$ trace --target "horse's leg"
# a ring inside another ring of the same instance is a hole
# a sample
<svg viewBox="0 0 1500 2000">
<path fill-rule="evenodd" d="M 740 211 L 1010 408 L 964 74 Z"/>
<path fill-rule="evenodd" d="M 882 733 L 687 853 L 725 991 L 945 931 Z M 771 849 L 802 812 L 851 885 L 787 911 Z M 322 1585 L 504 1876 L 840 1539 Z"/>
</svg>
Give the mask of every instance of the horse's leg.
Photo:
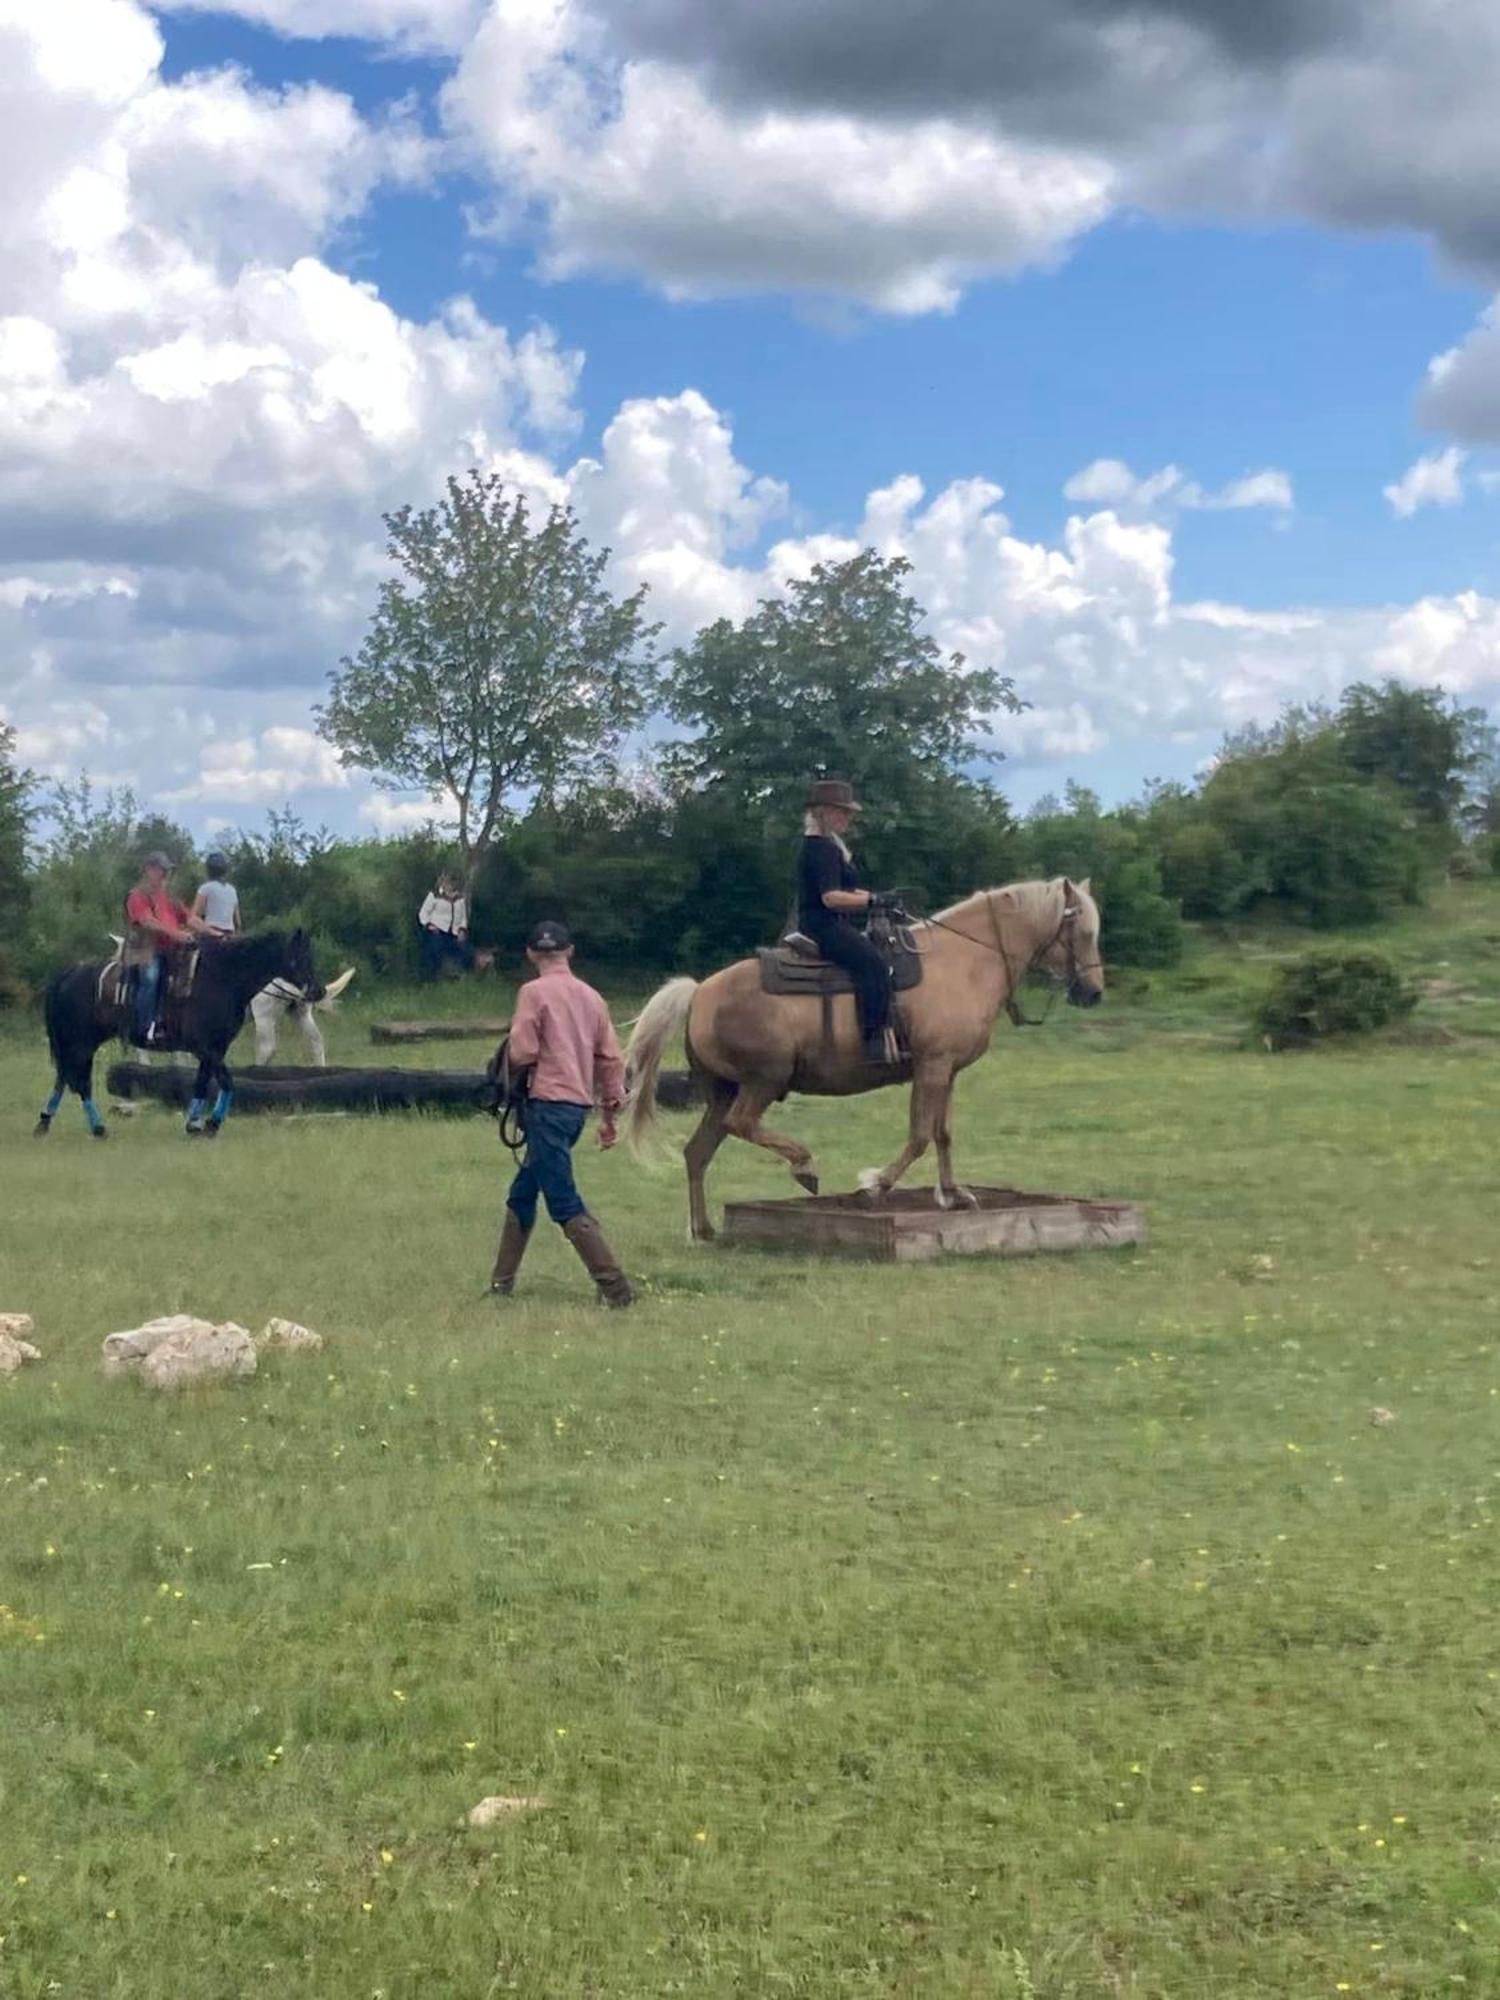
<svg viewBox="0 0 1500 2000">
<path fill-rule="evenodd" d="M 46 1137 L 65 1094 L 66 1083 L 60 1066 L 56 1069 L 54 1088 L 38 1117 L 33 1136 L 37 1138 Z"/>
<path fill-rule="evenodd" d="M 951 1084 L 951 1070 L 947 1064 L 927 1063 L 916 1067 L 912 1084 L 908 1141 L 900 1154 L 884 1168 L 866 1170 L 859 1177 L 860 1188 L 871 1200 L 878 1201 L 898 1182 L 932 1142 L 945 1092 Z"/>
<path fill-rule="evenodd" d="M 774 1153 L 786 1161 L 795 1181 L 810 1193 L 817 1193 L 818 1179 L 813 1169 L 813 1156 L 809 1148 L 789 1136 L 771 1131 L 760 1122 L 775 1095 L 775 1090 L 742 1085 L 725 1115 L 725 1124 L 729 1133 Z"/>
<path fill-rule="evenodd" d="M 255 1032 L 255 1062 L 258 1067 L 268 1064 L 275 1051 L 277 1032 L 277 1022 L 281 1004 L 275 996 L 262 992 L 253 997 L 250 1010 Z"/>
<path fill-rule="evenodd" d="M 231 1070 L 224 1056 L 220 1055 L 214 1060 L 213 1069 L 219 1087 L 212 1111 L 205 1127 L 205 1136 L 216 1136 L 229 1115 L 233 1095 Z"/>
<path fill-rule="evenodd" d="M 311 1003 L 303 1002 L 297 1006 L 298 1020 L 314 1064 L 319 1067 L 326 1067 L 327 1060 L 325 1043 Z"/>
<path fill-rule="evenodd" d="M 690 1215 L 690 1235 L 693 1241 L 711 1241 L 716 1233 L 710 1219 L 705 1192 L 706 1171 L 726 1135 L 725 1119 L 735 1094 L 735 1087 L 713 1078 L 710 1084 L 710 1096 L 701 1121 L 684 1149 L 684 1161 L 687 1173 Z"/>
<path fill-rule="evenodd" d="M 214 1059 L 205 1054 L 199 1058 L 191 1100 L 188 1107 L 185 1125 L 186 1133 L 190 1136 L 201 1136 L 204 1132 L 204 1115 L 209 1084 L 214 1074 Z"/>
<path fill-rule="evenodd" d="M 939 1108 L 934 1132 L 939 1178 L 937 1205 L 944 1209 L 979 1207 L 978 1200 L 969 1188 L 956 1181 L 952 1166 L 952 1129 L 951 1124 L 954 1080 L 950 1078 Z"/>
</svg>

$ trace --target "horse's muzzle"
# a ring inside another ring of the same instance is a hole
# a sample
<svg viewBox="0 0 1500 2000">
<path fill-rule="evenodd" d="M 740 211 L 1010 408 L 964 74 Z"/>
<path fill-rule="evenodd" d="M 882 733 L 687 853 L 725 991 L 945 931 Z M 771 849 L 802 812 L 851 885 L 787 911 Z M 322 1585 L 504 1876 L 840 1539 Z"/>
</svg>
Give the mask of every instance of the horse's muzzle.
<svg viewBox="0 0 1500 2000">
<path fill-rule="evenodd" d="M 1070 984 L 1067 996 L 1069 1004 L 1080 1007 L 1090 1008 L 1100 1003 L 1104 997 L 1102 987 L 1080 978 L 1075 978 Z"/>
</svg>

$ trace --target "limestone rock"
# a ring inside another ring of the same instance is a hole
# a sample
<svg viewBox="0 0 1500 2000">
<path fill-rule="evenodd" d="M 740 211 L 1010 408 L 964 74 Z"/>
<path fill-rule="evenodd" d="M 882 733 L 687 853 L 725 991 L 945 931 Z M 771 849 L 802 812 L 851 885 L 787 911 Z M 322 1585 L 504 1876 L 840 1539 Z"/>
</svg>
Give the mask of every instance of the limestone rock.
<svg viewBox="0 0 1500 2000">
<path fill-rule="evenodd" d="M 21 1322 L 29 1330 L 32 1324 L 28 1315 L 0 1315 L 0 1377 L 15 1375 L 26 1363 L 39 1361 L 41 1357 L 35 1346 L 8 1327 L 4 1322 Z"/>
<path fill-rule="evenodd" d="M 256 1345 L 261 1351 L 275 1347 L 313 1352 L 320 1351 L 324 1345 L 323 1337 L 315 1331 L 301 1324 L 279 1317 L 271 1317 L 257 1339 Z"/>
<path fill-rule="evenodd" d="M 140 1364 L 140 1374 L 152 1387 L 162 1390 L 176 1390 L 201 1381 L 254 1375 L 258 1366 L 255 1346 L 247 1329 L 233 1322 L 222 1322 L 201 1331 L 174 1332 L 158 1343 Z"/>
<path fill-rule="evenodd" d="M 0 1316 L 0 1335 L 7 1335 L 18 1340 L 29 1339 L 35 1329 L 32 1314 L 18 1312 L 2 1312 Z"/>
<path fill-rule="evenodd" d="M 187 1314 L 178 1313 L 159 1317 L 148 1321 L 136 1328 L 110 1334 L 103 1342 L 103 1367 L 106 1375 L 117 1375 L 134 1371 L 164 1341 L 178 1334 L 210 1334 L 215 1323 Z"/>
<path fill-rule="evenodd" d="M 482 1799 L 467 1815 L 469 1826 L 486 1827 L 498 1821 L 544 1807 L 547 1801 L 538 1796 L 515 1795 L 493 1795 Z"/>
<path fill-rule="evenodd" d="M 1369 1420 L 1372 1425 L 1378 1427 L 1386 1427 L 1396 1422 L 1396 1413 L 1389 1408 L 1382 1406 L 1376 1406 L 1370 1410 Z"/>
</svg>

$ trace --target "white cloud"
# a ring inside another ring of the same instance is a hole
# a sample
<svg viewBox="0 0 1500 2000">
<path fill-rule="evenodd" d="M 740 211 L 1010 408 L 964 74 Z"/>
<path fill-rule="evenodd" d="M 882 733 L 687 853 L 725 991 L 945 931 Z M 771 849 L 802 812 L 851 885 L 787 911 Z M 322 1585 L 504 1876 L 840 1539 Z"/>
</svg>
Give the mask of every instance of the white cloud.
<svg viewBox="0 0 1500 2000">
<path fill-rule="evenodd" d="M 441 802 L 397 798 L 386 792 L 376 792 L 361 803 L 358 813 L 359 822 L 381 837 L 393 837 L 421 830 L 431 824 L 445 831 L 457 823 L 455 817 Z"/>
<path fill-rule="evenodd" d="M 1081 502 L 1092 502 L 1141 513 L 1171 508 L 1213 511 L 1267 509 L 1288 515 L 1295 506 L 1291 477 L 1281 469 L 1267 468 L 1237 477 L 1215 492 L 1206 490 L 1174 463 L 1144 477 L 1138 477 L 1125 461 L 1112 458 L 1096 459 L 1068 479 L 1063 488 L 1065 498 Z"/>
<path fill-rule="evenodd" d="M 1109 211 L 1111 173 L 1101 162 L 1073 148 L 1030 146 L 941 117 L 884 125 L 844 115 L 739 108 L 715 102 L 691 73 L 655 61 L 612 62 L 593 19 L 569 0 L 494 0 L 444 99 L 449 118 L 495 172 L 501 193 L 495 227 L 514 226 L 526 211 L 543 219 L 547 271 L 559 277 L 587 269 L 637 272 L 684 299 L 764 289 L 847 298 L 899 314 L 947 310 L 975 277 L 1047 262 Z"/>
<path fill-rule="evenodd" d="M 1383 494 L 1397 518 L 1408 519 L 1423 506 L 1432 505 L 1450 507 L 1460 503 L 1464 495 L 1462 471 L 1467 455 L 1461 447 L 1451 446 L 1440 452 L 1418 458 L 1397 481 L 1384 487 Z"/>
<path fill-rule="evenodd" d="M 168 805 L 206 801 L 224 805 L 274 804 L 310 790 L 343 789 L 350 783 L 349 773 L 340 764 L 336 752 L 309 728 L 282 724 L 268 727 L 255 736 L 246 735 L 228 739 L 212 738 L 201 747 L 199 772 L 189 783 L 162 791 L 159 795 Z"/>
</svg>

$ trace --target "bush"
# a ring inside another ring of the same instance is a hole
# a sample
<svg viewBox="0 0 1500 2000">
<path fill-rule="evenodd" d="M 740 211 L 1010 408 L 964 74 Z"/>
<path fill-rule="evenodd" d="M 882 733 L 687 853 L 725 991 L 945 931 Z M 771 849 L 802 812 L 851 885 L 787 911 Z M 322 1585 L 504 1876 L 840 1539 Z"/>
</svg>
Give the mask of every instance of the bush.
<svg viewBox="0 0 1500 2000">
<path fill-rule="evenodd" d="M 1271 1048 L 1306 1046 L 1315 1041 L 1370 1032 L 1409 1015 L 1417 998 L 1388 959 L 1377 953 L 1329 951 L 1309 954 L 1280 969 L 1256 1009 L 1255 1028 Z"/>
</svg>

